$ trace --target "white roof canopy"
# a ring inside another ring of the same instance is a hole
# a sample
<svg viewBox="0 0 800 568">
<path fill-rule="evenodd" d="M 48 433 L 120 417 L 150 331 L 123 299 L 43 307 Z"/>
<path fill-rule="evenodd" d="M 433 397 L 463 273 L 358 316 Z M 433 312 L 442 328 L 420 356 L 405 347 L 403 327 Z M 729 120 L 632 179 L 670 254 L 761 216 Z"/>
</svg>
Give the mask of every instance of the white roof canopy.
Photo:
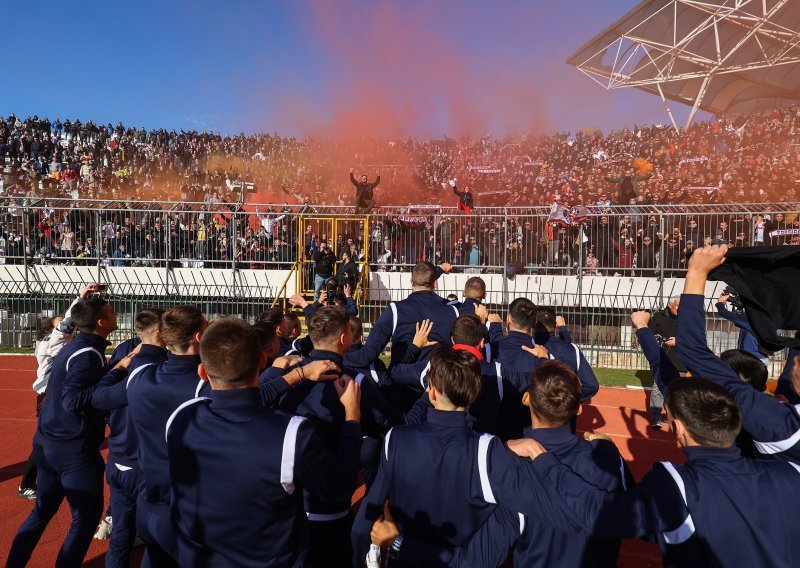
<svg viewBox="0 0 800 568">
<path fill-rule="evenodd" d="M 730 0 L 719 2 L 687 0 L 645 0 L 577 50 L 567 61 L 607 89 L 635 87 L 661 96 L 663 100 L 676 100 L 692 106 L 688 127 L 698 108 L 717 114 L 734 114 L 790 105 L 800 100 L 800 2 L 789 0 Z"/>
</svg>

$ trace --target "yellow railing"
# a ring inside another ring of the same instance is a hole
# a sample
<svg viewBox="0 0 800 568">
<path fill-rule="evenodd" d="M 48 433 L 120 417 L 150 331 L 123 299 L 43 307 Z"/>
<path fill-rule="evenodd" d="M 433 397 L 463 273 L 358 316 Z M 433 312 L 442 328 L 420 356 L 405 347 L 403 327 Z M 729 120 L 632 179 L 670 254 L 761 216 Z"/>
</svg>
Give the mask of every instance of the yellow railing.
<svg viewBox="0 0 800 568">
<path fill-rule="evenodd" d="M 285 312 L 287 303 L 287 287 L 289 282 L 292 277 L 296 272 L 301 263 L 302 262 L 298 260 L 293 263 L 292 267 L 286 277 L 281 287 L 275 297 L 271 305 L 271 309 L 277 306 L 278 301 L 282 299 L 282 308 Z"/>
</svg>

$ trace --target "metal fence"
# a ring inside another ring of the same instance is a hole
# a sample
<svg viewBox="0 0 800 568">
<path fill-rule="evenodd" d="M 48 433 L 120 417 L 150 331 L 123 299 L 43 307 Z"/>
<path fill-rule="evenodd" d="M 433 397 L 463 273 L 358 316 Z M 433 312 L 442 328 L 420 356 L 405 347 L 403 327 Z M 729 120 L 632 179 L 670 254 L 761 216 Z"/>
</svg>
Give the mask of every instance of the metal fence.
<svg viewBox="0 0 800 568">
<path fill-rule="evenodd" d="M 199 304 L 208 316 L 229 314 L 252 318 L 279 297 L 313 290 L 314 256 L 322 239 L 328 240 L 339 261 L 348 253 L 362 274 L 361 315 L 366 322 L 373 321 L 389 301 L 407 294 L 410 267 L 419 260 L 452 263 L 458 275 L 440 280 L 439 293 L 460 295 L 466 276 L 480 274 L 490 283 L 489 306 L 500 314 L 514 297 L 526 295 L 538 304 L 555 305 L 566 317 L 576 339 L 594 365 L 645 368 L 628 321 L 631 308 L 662 309 L 670 296 L 680 292 L 688 254 L 707 240 L 735 245 L 794 244 L 800 239 L 799 203 L 698 206 L 635 206 L 562 210 L 559 222 L 552 221 L 550 208 L 482 208 L 472 215 L 437 206 L 389 208 L 356 217 L 350 208 L 327 206 L 290 207 L 271 205 L 60 200 L 29 198 L 4 198 L 0 200 L 0 293 L 0 347 L 30 345 L 38 319 L 61 311 L 87 281 L 111 282 L 111 298 L 121 315 L 119 338 L 131 336 L 133 314 L 144 305 L 170 306 L 182 303 Z M 712 302 L 720 290 L 709 289 L 709 341 L 717 351 L 735 346 L 735 328 L 713 315 Z M 288 271 L 299 266 L 294 283 L 281 287 L 292 278 Z"/>
</svg>

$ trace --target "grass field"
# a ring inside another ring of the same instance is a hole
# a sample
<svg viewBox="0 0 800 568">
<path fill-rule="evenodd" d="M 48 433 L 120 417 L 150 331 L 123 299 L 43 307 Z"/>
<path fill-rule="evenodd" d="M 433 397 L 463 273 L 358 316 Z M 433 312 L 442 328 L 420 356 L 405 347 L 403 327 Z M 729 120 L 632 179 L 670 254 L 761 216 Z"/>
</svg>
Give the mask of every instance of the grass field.
<svg viewBox="0 0 800 568">
<path fill-rule="evenodd" d="M 649 387 L 653 385 L 653 376 L 649 370 L 622 369 L 608 368 L 593 368 L 601 386 L 618 387 L 634 386 Z M 382 361 L 388 366 L 389 362 L 389 355 L 384 353 L 381 357 Z"/>
</svg>

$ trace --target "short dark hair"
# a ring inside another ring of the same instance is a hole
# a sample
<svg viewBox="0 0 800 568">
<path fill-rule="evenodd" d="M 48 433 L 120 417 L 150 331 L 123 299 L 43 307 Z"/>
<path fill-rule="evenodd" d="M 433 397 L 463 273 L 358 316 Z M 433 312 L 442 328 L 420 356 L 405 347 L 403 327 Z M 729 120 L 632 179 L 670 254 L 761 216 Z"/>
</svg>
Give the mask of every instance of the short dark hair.
<svg viewBox="0 0 800 568">
<path fill-rule="evenodd" d="M 265 321 L 257 321 L 252 326 L 258 336 L 259 340 L 260 350 L 264 351 L 271 342 L 277 339 L 277 328 L 273 323 Z"/>
<path fill-rule="evenodd" d="M 535 312 L 535 316 L 537 324 L 541 324 L 547 331 L 551 332 L 555 330 L 556 326 L 556 312 L 552 307 L 544 306 L 538 306 Z"/>
<path fill-rule="evenodd" d="M 554 426 L 562 426 L 570 422 L 578 413 L 580 406 L 582 391 L 581 384 L 575 372 L 560 361 L 550 360 L 538 366 L 533 374 L 528 390 L 531 408 L 536 416 Z"/>
<path fill-rule="evenodd" d="M 230 317 L 222 317 L 214 320 L 205 332 L 200 343 L 200 357 L 205 369 L 213 383 L 220 383 L 228 387 L 245 386 L 252 380 L 259 369 L 261 358 L 261 352 L 258 334 L 255 329 L 246 322 L 238 318 Z"/>
<path fill-rule="evenodd" d="M 430 360 L 429 384 L 445 396 L 453 404 L 458 407 L 465 407 L 476 401 L 482 387 L 482 380 L 479 362 L 475 357 L 464 351 L 456 351 L 446 346 L 433 351 Z"/>
<path fill-rule="evenodd" d="M 746 382 L 759 392 L 765 392 L 768 378 L 768 371 L 766 365 L 753 354 L 739 349 L 731 349 L 721 353 L 720 358 L 724 362 Z"/>
<path fill-rule="evenodd" d="M 481 298 L 485 296 L 486 292 L 486 283 L 481 277 L 473 276 L 466 281 L 464 288 L 464 295 L 468 297 L 476 297 Z"/>
<path fill-rule="evenodd" d="M 71 312 L 71 319 L 75 327 L 78 331 L 91 333 L 96 329 L 98 320 L 102 318 L 104 309 L 108 304 L 104 299 L 98 296 L 91 296 L 85 299 L 81 299 L 72 306 Z"/>
<path fill-rule="evenodd" d="M 509 306 L 509 315 L 514 325 L 519 328 L 528 329 L 532 328 L 535 320 L 536 306 L 532 301 L 526 298 L 516 298 Z"/>
<path fill-rule="evenodd" d="M 301 322 L 297 314 L 289 312 L 290 313 L 285 313 L 285 317 L 287 324 L 287 335 L 290 336 L 297 330 L 298 335 L 302 330 Z"/>
<path fill-rule="evenodd" d="M 165 310 L 158 308 L 144 308 L 137 313 L 135 320 L 135 329 L 137 333 L 142 333 L 160 325 Z"/>
<path fill-rule="evenodd" d="M 667 400 L 666 405 L 673 417 L 682 421 L 688 431 L 697 443 L 705 446 L 727 448 L 732 446 L 741 429 L 741 412 L 734 398 L 726 389 L 707 380 L 698 377 L 682 380 L 672 380 L 667 387 Z"/>
<path fill-rule="evenodd" d="M 350 322 L 352 330 L 353 336 L 353 341 L 360 341 L 363 337 L 363 323 L 359 317 L 355 316 L 350 316 Z"/>
<path fill-rule="evenodd" d="M 256 321 L 259 322 L 268 322 L 274 325 L 277 329 L 285 318 L 285 315 L 282 309 L 278 307 L 264 310 L 258 317 Z"/>
<path fill-rule="evenodd" d="M 484 327 L 479 317 L 473 314 L 459 316 L 454 323 L 452 333 L 452 338 L 455 344 L 462 344 L 477 347 L 484 338 Z"/>
<path fill-rule="evenodd" d="M 203 325 L 203 314 L 197 306 L 189 305 L 181 305 L 167 311 L 162 315 L 162 321 L 161 336 L 167 346 L 184 352 L 190 345 L 195 334 L 202 331 Z"/>
<path fill-rule="evenodd" d="M 424 262 L 420 262 L 415 265 L 412 270 L 412 283 L 414 286 L 425 287 L 432 287 L 437 279 L 436 270 L 432 263 L 426 261 Z"/>
<path fill-rule="evenodd" d="M 350 321 L 350 316 L 343 307 L 337 306 L 327 306 L 321 308 L 314 312 L 309 321 L 308 328 L 311 339 L 314 344 L 323 343 L 334 338 L 343 333 Z"/>
</svg>

